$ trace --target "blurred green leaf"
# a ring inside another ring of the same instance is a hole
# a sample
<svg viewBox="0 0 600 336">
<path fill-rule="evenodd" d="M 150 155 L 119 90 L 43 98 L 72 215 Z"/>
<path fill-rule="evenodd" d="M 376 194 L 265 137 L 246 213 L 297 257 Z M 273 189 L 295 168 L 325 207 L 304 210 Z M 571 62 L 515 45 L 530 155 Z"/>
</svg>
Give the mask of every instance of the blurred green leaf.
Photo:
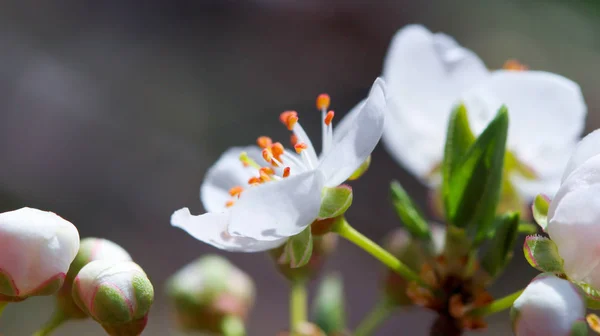
<svg viewBox="0 0 600 336">
<path fill-rule="evenodd" d="M 600 291 L 585 283 L 580 283 L 576 284 L 578 285 L 584 294 L 585 296 L 586 304 L 587 308 L 596 310 L 600 310 Z"/>
<path fill-rule="evenodd" d="M 346 321 L 345 304 L 342 277 L 336 274 L 329 274 L 321 282 L 319 286 L 313 307 L 313 319 L 318 327 L 324 331 L 328 335 L 332 335 L 336 333 L 340 333 L 344 331 L 346 327 Z"/>
<path fill-rule="evenodd" d="M 563 260 L 559 255 L 557 247 L 553 241 L 545 237 L 534 235 L 526 237 L 523 249 L 525 257 L 531 266 L 543 272 L 548 272 L 558 274 L 564 274 L 563 265 Z"/>
<path fill-rule="evenodd" d="M 508 110 L 503 106 L 494 118 L 460 161 L 456 164 L 447 178 L 448 179 L 446 199 L 446 209 L 449 222 L 458 227 L 466 229 L 468 234 L 474 238 L 474 246 L 486 238 L 494 220 L 500 195 L 508 125 Z"/>
<path fill-rule="evenodd" d="M 544 195 L 540 194 L 536 196 L 532 205 L 532 210 L 533 216 L 537 224 L 545 231 L 547 224 L 547 219 L 549 208 L 550 203 L 550 199 Z"/>
<path fill-rule="evenodd" d="M 408 232 L 414 237 L 428 241 L 431 240 L 431 232 L 427 221 L 418 207 L 403 188 L 399 182 L 393 181 L 390 186 L 392 199 L 393 204 L 397 214 L 400 218 Z"/>
<path fill-rule="evenodd" d="M 483 268 L 491 277 L 495 277 L 501 273 L 508 264 L 512 256 L 512 252 L 518 236 L 520 223 L 518 213 L 514 213 L 510 214 L 507 214 L 497 219 L 497 229 L 495 230 L 495 234 L 487 251 L 480 261 Z"/>
<path fill-rule="evenodd" d="M 337 217 L 345 213 L 352 203 L 353 197 L 352 188 L 346 185 L 341 185 L 341 186 L 330 188 L 324 188 L 322 195 L 322 202 L 321 207 L 319 213 L 319 219 L 324 219 Z"/>
</svg>

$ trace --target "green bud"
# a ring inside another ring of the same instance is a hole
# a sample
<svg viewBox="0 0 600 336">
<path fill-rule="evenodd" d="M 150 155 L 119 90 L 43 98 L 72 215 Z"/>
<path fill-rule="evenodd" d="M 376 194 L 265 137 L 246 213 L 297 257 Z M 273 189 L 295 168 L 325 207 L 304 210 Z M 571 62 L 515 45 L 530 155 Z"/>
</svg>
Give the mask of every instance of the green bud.
<svg viewBox="0 0 600 336">
<path fill-rule="evenodd" d="M 316 323 L 327 335 L 331 335 L 335 333 L 344 331 L 346 326 L 346 318 L 344 296 L 342 277 L 338 275 L 328 275 L 321 281 L 317 294 L 313 311 L 314 319 Z"/>
<path fill-rule="evenodd" d="M 255 288 L 251 278 L 223 257 L 216 255 L 209 255 L 200 258 L 187 265 L 172 276 L 167 283 L 167 292 L 175 312 L 178 326 L 181 330 L 221 333 L 226 322 L 245 320 L 253 304 L 255 295 Z"/>
<path fill-rule="evenodd" d="M 82 310 L 103 326 L 109 335 L 128 336 L 137 336 L 144 330 L 147 320 L 147 316 L 154 299 L 154 292 L 153 287 L 142 268 L 133 262 L 129 261 L 95 260 L 84 266 L 77 275 L 74 280 L 72 295 L 75 303 Z"/>
<path fill-rule="evenodd" d="M 287 243 L 275 249 L 270 250 L 269 254 L 276 263 L 277 269 L 281 273 L 287 278 L 291 280 L 306 279 L 310 279 L 318 273 L 322 267 L 328 255 L 332 253 L 337 245 L 338 237 L 336 233 L 329 233 L 322 235 L 312 235 L 312 252 L 308 261 L 302 267 L 292 267 L 286 253 L 286 247 Z"/>
</svg>

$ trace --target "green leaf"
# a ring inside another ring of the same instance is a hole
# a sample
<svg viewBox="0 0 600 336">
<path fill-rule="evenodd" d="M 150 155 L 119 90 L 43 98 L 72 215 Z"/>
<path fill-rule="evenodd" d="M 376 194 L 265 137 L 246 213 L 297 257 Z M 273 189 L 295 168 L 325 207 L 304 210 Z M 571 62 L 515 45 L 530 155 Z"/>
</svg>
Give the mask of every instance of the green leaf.
<svg viewBox="0 0 600 336">
<path fill-rule="evenodd" d="M 280 260 L 281 263 L 289 264 L 291 268 L 298 268 L 304 266 L 309 262 L 312 255 L 313 247 L 313 239 L 310 226 L 298 234 L 289 238 L 286 243 L 283 253 Z"/>
<path fill-rule="evenodd" d="M 328 335 L 332 335 L 336 333 L 340 333 L 344 331 L 346 327 L 346 321 L 345 304 L 342 277 L 338 275 L 331 274 L 327 276 L 321 281 L 313 307 L 313 319 L 317 326 L 321 329 Z"/>
<path fill-rule="evenodd" d="M 502 107 L 494 118 L 453 170 L 451 175 L 447 177 L 449 181 L 446 199 L 448 220 L 455 226 L 466 229 L 469 235 L 474 238 L 474 244 L 476 245 L 486 238 L 490 227 L 495 219 L 496 209 L 500 198 L 503 167 L 508 126 L 508 112 L 506 107 Z"/>
<path fill-rule="evenodd" d="M 532 235 L 536 233 L 537 233 L 538 227 L 534 224 L 526 222 L 521 221 L 519 224 L 518 228 L 518 232 L 519 234 L 528 235 Z"/>
<path fill-rule="evenodd" d="M 337 217 L 345 213 L 352 203 L 353 198 L 352 187 L 345 185 L 340 186 L 331 188 L 324 188 L 322 195 L 322 202 L 321 207 L 319 213 L 319 219 L 324 219 Z"/>
<path fill-rule="evenodd" d="M 446 213 L 448 213 L 448 198 L 450 194 L 450 181 L 454 171 L 463 157 L 467 152 L 469 148 L 475 141 L 475 137 L 470 129 L 466 107 L 462 104 L 455 108 L 451 113 L 447 131 L 443 160 L 441 169 L 442 171 L 442 197 Z"/>
<path fill-rule="evenodd" d="M 399 216 L 405 227 L 413 237 L 429 241 L 431 238 L 431 232 L 428 223 L 424 218 L 421 211 L 399 183 L 400 182 L 394 181 L 391 184 L 391 191 L 392 201 L 397 214 Z"/>
<path fill-rule="evenodd" d="M 591 286 L 585 283 L 579 283 L 577 284 L 584 294 L 587 308 L 591 309 L 598 310 L 600 309 L 600 291 L 597 290 Z"/>
<path fill-rule="evenodd" d="M 550 200 L 546 195 L 538 194 L 535 198 L 532 206 L 532 210 L 533 216 L 537 224 L 545 231 L 547 224 L 548 219 L 547 218 L 550 204 Z"/>
<path fill-rule="evenodd" d="M 548 272 L 558 274 L 564 274 L 563 265 L 563 260 L 559 255 L 557 247 L 553 241 L 545 237 L 534 235 L 532 236 L 527 236 L 523 248 L 525 257 L 531 266 L 543 272 Z"/>
<path fill-rule="evenodd" d="M 512 252 L 518 236 L 520 223 L 518 213 L 511 213 L 503 216 L 497 219 L 497 229 L 489 247 L 481 261 L 482 266 L 490 276 L 495 277 L 501 273 L 508 264 L 512 256 Z"/>
<path fill-rule="evenodd" d="M 356 180 L 362 176 L 368 169 L 371 163 L 371 156 L 370 154 L 367 158 L 359 167 L 348 179 L 348 180 L 353 181 L 351 180 Z"/>
</svg>

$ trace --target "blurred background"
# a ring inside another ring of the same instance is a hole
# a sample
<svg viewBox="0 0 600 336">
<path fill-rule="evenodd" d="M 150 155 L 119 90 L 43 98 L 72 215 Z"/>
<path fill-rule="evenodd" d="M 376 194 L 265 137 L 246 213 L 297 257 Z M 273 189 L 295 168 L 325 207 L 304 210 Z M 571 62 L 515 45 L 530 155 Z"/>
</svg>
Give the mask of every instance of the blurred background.
<svg viewBox="0 0 600 336">
<path fill-rule="evenodd" d="M 202 211 L 197 192 L 205 171 L 227 147 L 252 143 L 262 134 L 286 141 L 288 132 L 278 123 L 278 114 L 285 109 L 299 110 L 309 135 L 320 137 L 319 115 L 313 107 L 316 94 L 327 91 L 339 116 L 363 98 L 380 71 L 387 46 L 395 31 L 408 23 L 423 23 L 434 31 L 444 31 L 478 53 L 490 68 L 499 68 L 508 58 L 516 58 L 533 69 L 543 69 L 567 76 L 581 85 L 589 107 L 587 131 L 600 127 L 600 97 L 595 91 L 600 84 L 600 13 L 597 1 L 471 1 L 263 0 L 81 1 L 2 1 L 0 10 L 0 206 L 4 212 L 26 205 L 56 212 L 78 226 L 81 236 L 102 236 L 121 244 L 148 273 L 156 287 L 157 297 L 145 335 L 177 335 L 170 322 L 163 284 L 168 275 L 202 254 L 219 252 L 169 225 L 171 212 L 188 205 L 194 214 Z M 348 215 L 350 223 L 378 242 L 398 224 L 388 199 L 388 181 L 398 178 L 423 205 L 426 200 L 426 189 L 394 163 L 382 148 L 376 149 L 370 173 L 354 183 L 355 202 Z M 249 323 L 249 336 L 274 335 L 288 325 L 288 302 L 286 282 L 275 272 L 267 255 L 227 254 L 240 267 L 252 275 L 258 284 L 258 301 Z M 339 270 L 345 277 L 351 327 L 356 325 L 376 301 L 382 267 L 373 258 L 344 241 L 327 265 L 327 270 Z M 34 298 L 8 308 L 0 320 L 0 334 L 7 336 L 29 335 L 51 314 L 51 298 Z M 426 335 L 433 315 L 416 308 L 397 315 L 383 326 L 378 335 Z M 536 274 L 525 262 L 518 248 L 515 260 L 493 289 L 495 295 L 505 295 L 525 285 Z M 104 335 L 102 328 L 91 321 L 69 323 L 57 331 L 57 335 Z M 488 331 L 472 334 L 509 335 L 508 313 L 492 318 Z"/>
</svg>

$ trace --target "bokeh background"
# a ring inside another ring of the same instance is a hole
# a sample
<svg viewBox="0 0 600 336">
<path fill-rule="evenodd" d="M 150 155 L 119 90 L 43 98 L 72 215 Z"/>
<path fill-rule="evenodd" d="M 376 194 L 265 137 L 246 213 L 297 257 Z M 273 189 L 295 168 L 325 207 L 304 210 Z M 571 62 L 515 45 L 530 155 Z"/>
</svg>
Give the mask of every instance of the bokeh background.
<svg viewBox="0 0 600 336">
<path fill-rule="evenodd" d="M 267 134 L 286 140 L 288 135 L 276 118 L 281 110 L 298 109 L 311 136 L 320 137 L 319 114 L 313 109 L 315 96 L 324 91 L 332 95 L 332 106 L 341 116 L 362 98 L 379 73 L 388 43 L 396 30 L 408 23 L 423 23 L 431 29 L 454 35 L 462 44 L 476 51 L 491 68 L 499 68 L 508 58 L 515 58 L 535 69 L 544 69 L 564 75 L 581 84 L 589 107 L 587 131 L 600 126 L 600 96 L 595 93 L 600 84 L 600 18 L 597 1 L 570 0 L 496 1 L 254 0 L 238 1 L 176 0 L 32 1 L 1 1 L 0 10 L 0 206 L 4 211 L 26 205 L 54 211 L 76 224 L 82 236 L 103 236 L 125 246 L 155 283 L 157 297 L 145 335 L 177 335 L 172 326 L 163 287 L 165 279 L 183 265 L 201 255 L 218 251 L 169 226 L 169 217 L 174 210 L 188 205 L 196 214 L 202 211 L 197 193 L 205 170 L 228 146 L 250 144 L 260 135 Z M 394 163 L 382 148 L 376 149 L 370 173 L 354 183 L 355 203 L 347 216 L 354 225 L 374 240 L 381 240 L 385 233 L 399 225 L 389 204 L 387 186 L 391 179 L 399 179 L 423 205 L 426 200 L 426 189 Z M 287 290 L 285 281 L 275 272 L 267 255 L 227 254 L 237 265 L 252 275 L 258 283 L 258 301 L 249 324 L 250 336 L 273 335 L 287 326 Z M 344 242 L 327 264 L 327 269 L 341 271 L 345 276 L 350 325 L 355 326 L 376 300 L 382 267 L 365 253 Z M 51 313 L 51 298 L 34 298 L 8 308 L 0 320 L 0 333 L 6 336 L 30 335 Z M 397 314 L 382 327 L 378 335 L 426 335 L 433 315 L 416 309 Z M 536 274 L 526 265 L 517 248 L 515 260 L 494 288 L 495 295 L 507 294 L 526 284 Z M 90 321 L 69 323 L 57 331 L 56 335 L 104 335 L 101 327 Z M 506 313 L 497 315 L 483 335 L 510 335 Z"/>
</svg>

